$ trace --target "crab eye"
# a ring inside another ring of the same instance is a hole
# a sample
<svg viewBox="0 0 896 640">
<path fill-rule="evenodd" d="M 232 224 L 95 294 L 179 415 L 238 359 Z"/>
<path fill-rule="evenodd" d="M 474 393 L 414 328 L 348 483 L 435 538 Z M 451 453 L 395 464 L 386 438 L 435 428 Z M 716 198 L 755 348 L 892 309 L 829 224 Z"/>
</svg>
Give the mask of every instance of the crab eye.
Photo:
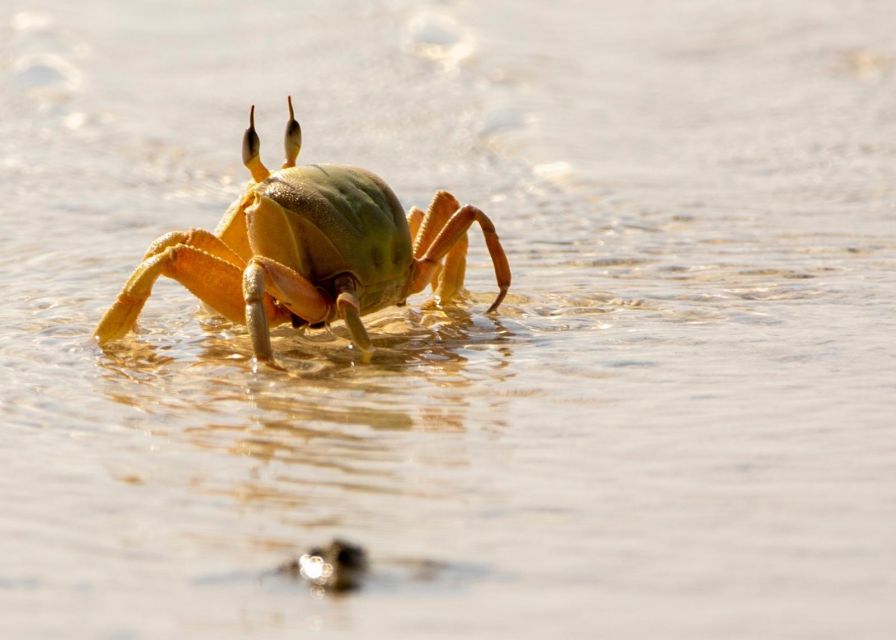
<svg viewBox="0 0 896 640">
<path fill-rule="evenodd" d="M 295 162 L 301 148 L 301 128 L 299 124 L 295 119 L 291 96 L 288 96 L 289 119 L 286 128 L 284 142 L 285 155 L 286 159 L 282 167 L 286 168 L 295 166 Z"/>
<path fill-rule="evenodd" d="M 242 157 L 244 165 L 248 168 L 253 178 L 257 182 L 261 182 L 269 176 L 269 172 L 260 160 L 260 139 L 255 130 L 254 123 L 254 105 L 252 105 L 250 111 L 250 125 L 244 134 L 242 144 Z"/>
<path fill-rule="evenodd" d="M 244 164 L 248 167 L 251 161 L 259 155 L 260 149 L 260 140 L 255 130 L 254 123 L 254 105 L 252 105 L 250 111 L 250 126 L 244 133 L 242 145 L 242 157 Z"/>
</svg>

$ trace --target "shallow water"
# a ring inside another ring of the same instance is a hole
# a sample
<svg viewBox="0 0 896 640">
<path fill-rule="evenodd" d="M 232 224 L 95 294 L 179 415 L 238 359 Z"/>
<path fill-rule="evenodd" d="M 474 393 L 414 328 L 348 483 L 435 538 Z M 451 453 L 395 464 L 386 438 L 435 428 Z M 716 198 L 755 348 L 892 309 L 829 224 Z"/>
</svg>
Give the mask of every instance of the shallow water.
<svg viewBox="0 0 896 640">
<path fill-rule="evenodd" d="M 481 6 L 463 3 L 262 3 L 251 14 L 239 3 L 92 3 L 87 7 L 14 0 L 0 8 L 0 168 L 0 262 L 6 302 L 0 307 L 1 452 L 0 622 L 3 638 L 293 637 L 298 632 L 371 637 L 891 637 L 896 595 L 896 341 L 896 50 L 891 43 L 896 11 L 886 2 L 575 2 Z M 369 319 L 377 354 L 372 365 L 360 365 L 341 327 L 299 335 L 280 328 L 273 345 L 287 371 L 253 373 L 245 331 L 198 310 L 195 300 L 173 282 L 159 282 L 135 336 L 102 352 L 88 339 L 94 325 L 152 239 L 170 229 L 213 226 L 246 178 L 238 151 L 248 105 L 255 102 L 263 156 L 273 165 L 279 154 L 287 93 L 294 95 L 304 132 L 303 162 L 348 162 L 371 168 L 392 184 L 405 206 L 424 205 L 438 187 L 481 205 L 496 223 L 513 266 L 514 285 L 498 317 L 482 315 L 496 290 L 487 256 L 473 230 L 466 303 L 440 311 L 422 297 Z M 272 573 L 282 561 L 336 534 L 365 545 L 374 567 L 364 590 L 345 597 L 325 598 Z"/>
</svg>

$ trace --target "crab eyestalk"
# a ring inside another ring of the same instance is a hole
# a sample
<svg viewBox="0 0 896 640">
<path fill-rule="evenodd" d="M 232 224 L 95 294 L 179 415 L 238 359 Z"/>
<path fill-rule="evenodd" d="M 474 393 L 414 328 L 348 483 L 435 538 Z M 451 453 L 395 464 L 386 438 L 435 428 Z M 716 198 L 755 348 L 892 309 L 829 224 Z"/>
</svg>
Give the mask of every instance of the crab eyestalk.
<svg viewBox="0 0 896 640">
<path fill-rule="evenodd" d="M 248 168 L 255 182 L 261 182 L 270 176 L 270 171 L 265 167 L 260 158 L 260 140 L 255 130 L 254 123 L 254 105 L 252 105 L 250 111 L 250 125 L 244 134 L 242 144 L 242 157 L 244 165 Z"/>
<path fill-rule="evenodd" d="M 296 159 L 300 152 L 302 135 L 299 123 L 295 120 L 293 106 L 291 100 L 291 96 L 288 96 L 289 120 L 286 127 L 284 142 L 285 155 L 286 159 L 282 166 L 284 168 L 294 167 Z"/>
</svg>

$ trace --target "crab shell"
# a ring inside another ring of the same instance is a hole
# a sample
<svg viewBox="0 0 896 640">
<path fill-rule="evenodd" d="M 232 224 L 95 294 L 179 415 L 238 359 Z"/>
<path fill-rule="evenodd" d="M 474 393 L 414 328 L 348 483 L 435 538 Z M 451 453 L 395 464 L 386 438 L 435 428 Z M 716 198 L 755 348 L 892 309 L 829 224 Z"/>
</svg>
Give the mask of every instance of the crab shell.
<svg viewBox="0 0 896 640">
<path fill-rule="evenodd" d="M 288 238 L 279 238 L 278 242 L 289 244 L 286 253 L 295 257 L 288 265 L 335 299 L 334 279 L 345 274 L 353 276 L 358 285 L 356 293 L 363 314 L 404 300 L 411 272 L 413 252 L 407 219 L 398 198 L 381 178 L 362 168 L 336 165 L 304 165 L 276 171 L 263 181 L 252 185 L 234 205 L 240 213 L 247 213 L 251 225 L 252 209 L 260 197 L 266 197 L 279 205 L 291 230 Z M 251 253 L 241 256 L 247 261 L 259 252 L 250 247 Z M 228 243 L 226 231 L 217 234 Z"/>
</svg>

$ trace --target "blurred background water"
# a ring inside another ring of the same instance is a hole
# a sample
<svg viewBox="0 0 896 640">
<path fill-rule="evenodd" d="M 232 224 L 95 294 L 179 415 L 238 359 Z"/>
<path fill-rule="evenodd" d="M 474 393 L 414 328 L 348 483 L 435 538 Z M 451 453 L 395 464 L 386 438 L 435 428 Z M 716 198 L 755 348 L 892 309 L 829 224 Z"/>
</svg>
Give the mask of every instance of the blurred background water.
<svg viewBox="0 0 896 640">
<path fill-rule="evenodd" d="M 62 2 L 6 0 L 0 7 L 0 279 L 0 407 L 0 629 L 4 638 L 333 637 L 492 637 L 890 638 L 896 625 L 896 227 L 896 5 L 882 1 L 734 1 L 389 2 Z M 247 177 L 238 151 L 250 104 L 255 103 L 264 159 L 277 164 L 290 93 L 305 133 L 301 161 L 358 164 L 385 177 L 407 207 L 426 204 L 437 187 L 482 206 L 496 222 L 514 269 L 514 285 L 498 317 L 482 315 L 496 288 L 477 230 L 472 231 L 467 302 L 441 311 L 419 298 L 369 319 L 377 356 L 368 367 L 358 364 L 340 327 L 299 336 L 287 328 L 274 332 L 285 373 L 252 372 L 246 332 L 198 310 L 197 301 L 172 281 L 159 281 L 136 335 L 102 353 L 89 338 L 95 324 L 151 240 L 170 229 L 213 227 Z M 271 572 L 280 562 L 338 534 L 367 547 L 374 569 L 362 592 L 326 599 Z"/>
</svg>

